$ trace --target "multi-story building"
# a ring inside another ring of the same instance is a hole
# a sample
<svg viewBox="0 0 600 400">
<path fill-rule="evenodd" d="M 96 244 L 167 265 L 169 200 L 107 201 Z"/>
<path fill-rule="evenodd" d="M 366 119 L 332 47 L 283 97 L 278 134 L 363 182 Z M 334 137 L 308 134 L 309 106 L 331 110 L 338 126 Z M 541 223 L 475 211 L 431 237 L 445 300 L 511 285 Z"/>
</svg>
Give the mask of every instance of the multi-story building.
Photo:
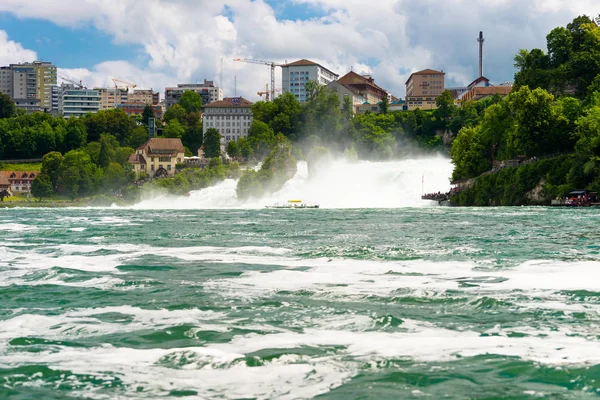
<svg viewBox="0 0 600 400">
<path fill-rule="evenodd" d="M 148 103 L 142 102 L 131 102 L 123 104 L 118 104 L 116 108 L 122 109 L 128 116 L 137 115 L 142 115 L 146 106 L 150 105 L 152 108 L 156 119 L 162 119 L 163 113 L 162 108 L 160 104 L 152 105 Z"/>
<path fill-rule="evenodd" d="M 388 96 L 388 92 L 384 89 L 375 84 L 374 79 L 369 75 L 360 75 L 352 71 L 337 80 L 338 82 L 345 86 L 356 90 L 365 100 L 371 104 L 378 104 L 383 98 Z"/>
<path fill-rule="evenodd" d="M 445 73 L 442 71 L 437 71 L 430 69 L 423 70 L 413 73 L 406 82 L 406 103 L 408 110 L 413 110 L 417 108 L 424 109 L 437 109 L 436 102 L 437 97 L 445 90 Z"/>
<path fill-rule="evenodd" d="M 167 109 L 178 102 L 179 99 L 185 91 L 193 91 L 199 94 L 202 98 L 203 105 L 223 100 L 223 90 L 215 85 L 214 81 L 209 81 L 205 79 L 203 84 L 180 84 L 176 87 L 171 87 L 165 88 L 165 105 Z"/>
<path fill-rule="evenodd" d="M 97 113 L 100 109 L 101 97 L 97 90 L 91 90 L 89 89 L 76 87 L 75 85 L 63 83 L 60 88 L 59 100 L 58 103 L 59 113 L 65 117 L 63 118 L 79 117 L 89 113 Z"/>
<path fill-rule="evenodd" d="M 130 156 L 129 161 L 132 165 L 137 177 L 144 173 L 152 177 L 158 177 L 173 176 L 176 169 L 176 165 L 184 162 L 185 149 L 180 139 L 176 138 L 152 138 L 136 149 L 135 153 Z"/>
<path fill-rule="evenodd" d="M 249 128 L 252 122 L 252 112 L 251 107 L 253 103 L 241 97 L 230 97 L 216 102 L 210 103 L 204 106 L 203 124 L 203 135 L 210 128 L 216 128 L 222 136 L 221 141 L 222 149 L 226 146 L 229 141 L 236 140 L 242 137 L 247 137 Z"/>
<path fill-rule="evenodd" d="M 128 89 L 122 88 L 95 88 L 93 89 L 99 92 L 101 99 L 101 110 L 115 109 L 119 104 L 140 103 L 154 105 L 159 103 L 160 99 L 160 94 L 150 89 L 134 89 L 131 93 Z"/>
<path fill-rule="evenodd" d="M 289 92 L 296 96 L 299 102 L 303 103 L 308 100 L 306 85 L 309 81 L 315 81 L 321 85 L 328 85 L 329 83 L 338 79 L 338 75 L 317 63 L 305 59 L 282 65 L 282 88 L 283 92 Z"/>
<path fill-rule="evenodd" d="M 15 103 L 17 107 L 25 109 L 28 111 L 45 111 L 50 112 L 52 108 L 52 87 L 56 85 L 56 67 L 49 62 L 35 61 L 30 63 L 14 64 L 0 68 L 0 92 L 8 95 Z"/>
<path fill-rule="evenodd" d="M 349 98 L 351 102 L 353 109 L 353 113 L 357 113 L 358 107 L 363 104 L 367 103 L 367 99 L 361 94 L 359 90 L 343 84 L 339 80 L 328 83 L 327 87 L 338 95 L 340 104 L 340 108 L 343 109 L 344 105 L 345 98 Z"/>
</svg>

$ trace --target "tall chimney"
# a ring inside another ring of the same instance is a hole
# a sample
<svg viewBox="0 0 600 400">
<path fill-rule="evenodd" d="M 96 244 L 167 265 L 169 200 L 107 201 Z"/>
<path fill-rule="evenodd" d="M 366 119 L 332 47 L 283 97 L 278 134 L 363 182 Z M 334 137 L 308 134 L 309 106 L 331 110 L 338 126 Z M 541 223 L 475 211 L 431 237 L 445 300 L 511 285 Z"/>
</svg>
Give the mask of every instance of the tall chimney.
<svg viewBox="0 0 600 400">
<path fill-rule="evenodd" d="M 483 44 L 485 40 L 482 31 L 479 32 L 479 37 L 477 40 L 479 43 L 479 77 L 483 77 Z"/>
</svg>

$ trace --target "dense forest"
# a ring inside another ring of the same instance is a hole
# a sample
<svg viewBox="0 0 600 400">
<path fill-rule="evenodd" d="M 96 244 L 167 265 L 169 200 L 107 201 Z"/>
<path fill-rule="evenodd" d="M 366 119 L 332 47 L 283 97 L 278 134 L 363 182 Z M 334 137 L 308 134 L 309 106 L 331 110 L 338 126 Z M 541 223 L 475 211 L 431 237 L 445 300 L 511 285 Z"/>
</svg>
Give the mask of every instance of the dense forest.
<svg viewBox="0 0 600 400">
<path fill-rule="evenodd" d="M 455 166 L 452 179 L 459 181 L 479 176 L 471 187 L 456 195 L 453 200 L 458 205 L 496 205 L 547 204 L 552 198 L 561 197 L 571 190 L 580 189 L 600 191 L 600 28 L 586 16 L 576 18 L 564 28 L 559 26 L 547 35 L 547 54 L 540 49 L 522 50 L 515 56 L 515 85 L 510 95 L 486 109 L 480 123 L 460 130 L 452 146 L 451 156 Z M 523 164 L 519 167 L 505 168 L 509 160 L 517 160 Z M 487 174 L 491 169 L 497 173 Z"/>
</svg>

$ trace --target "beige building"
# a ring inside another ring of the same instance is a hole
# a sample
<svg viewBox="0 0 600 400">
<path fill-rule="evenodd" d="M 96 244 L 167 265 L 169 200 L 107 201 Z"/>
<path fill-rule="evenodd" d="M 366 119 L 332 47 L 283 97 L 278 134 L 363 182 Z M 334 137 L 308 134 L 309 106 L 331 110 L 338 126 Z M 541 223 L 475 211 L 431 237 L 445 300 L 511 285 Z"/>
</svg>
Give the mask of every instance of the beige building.
<svg viewBox="0 0 600 400">
<path fill-rule="evenodd" d="M 366 98 L 362 96 L 358 90 L 348 86 L 344 85 L 338 81 L 333 81 L 326 86 L 338 95 L 341 110 L 344 105 L 344 100 L 347 96 L 351 100 L 353 107 L 353 113 L 357 112 L 358 107 L 366 102 Z"/>
<path fill-rule="evenodd" d="M 29 112 L 38 111 L 45 111 L 50 112 L 52 109 L 52 91 L 57 82 L 56 67 L 49 62 L 35 61 L 33 62 L 18 64 L 11 64 L 5 67 L 0 67 L 0 92 L 9 96 L 15 103 L 18 108 L 22 108 Z"/>
<path fill-rule="evenodd" d="M 436 103 L 436 99 L 445 89 L 445 73 L 442 71 L 437 71 L 430 69 L 423 70 L 413 73 L 406 82 L 406 104 L 409 110 L 413 110 L 417 108 L 424 109 L 433 109 L 437 108 Z"/>
<path fill-rule="evenodd" d="M 102 110 L 115 109 L 120 104 L 141 103 L 153 105 L 158 104 L 159 98 L 159 93 L 155 93 L 152 89 L 136 89 L 131 92 L 127 89 L 119 88 L 95 88 L 95 90 L 99 92 L 101 98 L 100 109 Z"/>
<path fill-rule="evenodd" d="M 242 137 L 247 137 L 249 128 L 252 122 L 252 112 L 251 108 L 253 103 L 241 97 L 230 97 L 219 101 L 213 102 L 204 106 L 203 123 L 203 134 L 206 134 L 207 129 L 214 128 L 218 130 L 221 136 L 221 146 L 223 150 L 229 141 L 234 141 Z"/>
<path fill-rule="evenodd" d="M 135 153 L 130 156 L 129 161 L 135 171 L 136 177 L 140 177 L 141 173 L 144 173 L 151 177 L 160 177 L 173 176 L 175 172 L 177 163 L 184 163 L 185 149 L 180 139 L 174 138 L 152 138 L 136 149 Z"/>
</svg>

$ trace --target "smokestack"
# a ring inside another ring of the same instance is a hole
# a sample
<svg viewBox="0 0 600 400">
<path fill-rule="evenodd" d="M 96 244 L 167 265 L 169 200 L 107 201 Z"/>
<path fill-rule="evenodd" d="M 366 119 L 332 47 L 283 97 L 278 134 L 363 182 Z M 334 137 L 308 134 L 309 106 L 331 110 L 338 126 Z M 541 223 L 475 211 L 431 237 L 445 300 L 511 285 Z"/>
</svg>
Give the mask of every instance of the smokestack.
<svg viewBox="0 0 600 400">
<path fill-rule="evenodd" d="M 479 32 L 479 37 L 477 40 L 479 43 L 479 77 L 483 77 L 483 44 L 485 40 L 482 31 Z"/>
</svg>

